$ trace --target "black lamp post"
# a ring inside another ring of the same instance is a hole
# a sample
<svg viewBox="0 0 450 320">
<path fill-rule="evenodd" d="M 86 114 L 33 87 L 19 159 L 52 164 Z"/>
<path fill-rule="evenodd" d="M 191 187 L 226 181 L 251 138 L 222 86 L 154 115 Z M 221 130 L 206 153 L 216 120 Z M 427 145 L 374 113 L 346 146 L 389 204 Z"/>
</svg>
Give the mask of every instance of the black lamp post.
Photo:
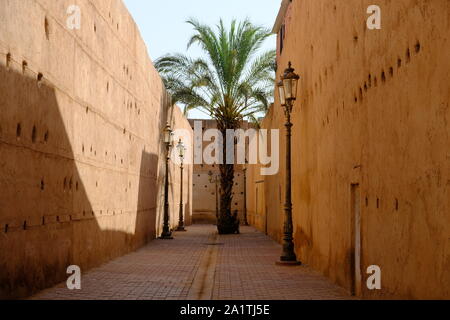
<svg viewBox="0 0 450 320">
<path fill-rule="evenodd" d="M 292 198 L 291 175 L 291 132 L 293 124 L 291 122 L 291 114 L 294 102 L 296 99 L 298 82 L 300 78 L 294 71 L 290 61 L 288 66 L 281 78 L 281 80 L 278 84 L 281 105 L 283 106 L 287 120 L 285 126 L 287 130 L 286 151 L 286 187 L 285 210 L 284 232 L 282 256 L 277 264 L 284 265 L 299 265 L 302 263 L 297 260 L 294 248 L 293 235 L 292 208 Z"/>
<path fill-rule="evenodd" d="M 177 149 L 179 154 L 178 155 L 180 159 L 181 163 L 180 167 L 181 171 L 180 195 L 180 201 L 179 218 L 179 222 L 178 226 L 177 231 L 182 231 L 180 232 L 186 231 L 185 226 L 183 214 L 183 168 L 184 170 L 183 164 L 185 156 L 185 153 L 186 149 L 180 137 L 179 143 L 178 141 Z"/>
<path fill-rule="evenodd" d="M 219 218 L 218 197 L 218 179 L 217 175 L 213 177 L 213 172 L 211 171 L 210 170 L 208 174 L 209 178 L 209 182 L 211 183 L 215 183 L 215 187 L 216 205 L 216 216 L 217 222 Z"/>
<path fill-rule="evenodd" d="M 248 162 L 246 158 L 245 160 L 245 163 L 243 167 L 244 181 L 244 225 L 247 226 L 249 225 L 247 217 L 247 167 Z"/>
<path fill-rule="evenodd" d="M 160 239 L 173 239 L 169 224 L 169 202 L 168 198 L 169 184 L 169 170 L 170 150 L 172 146 L 172 142 L 173 132 L 171 128 L 168 122 L 164 130 L 164 141 L 166 148 L 166 162 L 165 175 L 164 198 L 164 222 L 163 229 Z"/>
</svg>

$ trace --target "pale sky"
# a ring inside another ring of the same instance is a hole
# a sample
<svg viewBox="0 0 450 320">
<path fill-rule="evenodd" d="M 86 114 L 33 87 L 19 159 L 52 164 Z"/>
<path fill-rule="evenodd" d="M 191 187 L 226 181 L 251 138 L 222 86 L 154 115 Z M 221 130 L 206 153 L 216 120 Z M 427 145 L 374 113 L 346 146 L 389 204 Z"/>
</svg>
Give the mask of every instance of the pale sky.
<svg viewBox="0 0 450 320">
<path fill-rule="evenodd" d="M 192 47 L 187 52 L 186 45 L 193 32 L 191 26 L 184 23 L 188 18 L 193 17 L 206 24 L 215 25 L 221 17 L 228 26 L 233 17 L 239 21 L 248 17 L 254 23 L 272 29 L 281 4 L 281 0 L 164 0 L 160 1 L 150 0 L 123 0 L 137 24 L 147 47 L 149 55 L 153 61 L 165 54 L 180 52 L 195 57 L 199 55 L 201 51 L 196 47 Z M 261 50 L 275 49 L 276 43 L 276 37 L 272 36 Z M 193 110 L 189 115 L 190 118 L 206 118 L 203 114 Z"/>
</svg>

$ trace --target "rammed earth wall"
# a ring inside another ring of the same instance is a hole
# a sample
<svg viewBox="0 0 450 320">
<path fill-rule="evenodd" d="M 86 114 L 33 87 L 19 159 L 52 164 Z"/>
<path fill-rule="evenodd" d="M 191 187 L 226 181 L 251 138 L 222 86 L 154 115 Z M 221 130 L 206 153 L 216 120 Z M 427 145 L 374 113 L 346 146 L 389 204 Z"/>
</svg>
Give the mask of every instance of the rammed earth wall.
<svg viewBox="0 0 450 320">
<path fill-rule="evenodd" d="M 161 142 L 161 132 L 169 118 L 173 128 L 185 128 L 188 135 L 193 134 L 189 124 L 177 107 L 171 107 L 161 80 L 153 66 L 135 23 L 120 0 L 89 0 L 75 1 L 81 12 L 81 29 L 67 29 L 68 9 L 74 1 L 18 0 L 2 0 L 0 10 L 0 298 L 22 297 L 66 279 L 66 270 L 69 265 L 79 265 L 83 271 L 136 249 L 161 233 L 165 150 Z M 170 208 L 172 228 L 178 223 L 180 174 L 178 167 L 172 164 L 170 180 Z M 185 171 L 185 211 L 190 223 L 192 200 L 192 167 L 188 164 Z"/>
<path fill-rule="evenodd" d="M 278 80 L 290 60 L 300 77 L 298 96 L 293 113 L 293 205 L 295 246 L 299 259 L 310 265 L 350 291 L 354 288 L 355 212 L 359 210 L 361 217 L 361 296 L 368 298 L 450 298 L 450 124 L 450 41 L 450 2 L 446 0 L 363 1 L 359 0 L 293 0 L 284 18 L 285 29 L 284 48 L 280 54 L 280 37 L 278 37 Z M 249 173 L 249 214 L 252 223 L 280 242 L 283 235 L 285 180 L 284 176 L 285 138 L 281 133 L 280 152 L 281 171 L 276 176 L 259 177 L 259 168 L 253 167 Z M 284 130 L 285 118 L 277 96 L 275 105 L 264 120 L 263 128 Z M 377 264 L 382 270 L 382 290 L 368 290 L 365 284 L 367 278 L 366 269 Z M 368 7 L 373 4 L 380 5 L 382 21 L 382 30 L 369 30 L 366 25 Z"/>
</svg>

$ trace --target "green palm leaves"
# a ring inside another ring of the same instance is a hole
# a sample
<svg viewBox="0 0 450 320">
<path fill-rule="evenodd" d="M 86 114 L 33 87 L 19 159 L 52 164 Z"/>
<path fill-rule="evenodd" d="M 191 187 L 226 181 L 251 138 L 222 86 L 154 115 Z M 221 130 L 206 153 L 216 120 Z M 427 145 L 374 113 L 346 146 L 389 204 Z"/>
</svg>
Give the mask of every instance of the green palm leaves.
<svg viewBox="0 0 450 320">
<path fill-rule="evenodd" d="M 185 112 L 194 109 L 198 109 L 215 119 L 223 123 L 224 127 L 232 129 L 244 118 L 251 119 L 257 113 L 264 112 L 269 106 L 273 98 L 275 62 L 276 54 L 274 50 L 259 54 L 261 46 L 270 35 L 269 30 L 252 24 L 248 19 L 239 23 L 233 20 L 229 29 L 225 28 L 222 19 L 215 28 L 202 24 L 193 18 L 186 22 L 193 27 L 194 33 L 188 44 L 188 48 L 195 44 L 199 45 L 205 53 L 205 58 L 193 59 L 181 54 L 166 55 L 157 60 L 155 66 L 162 76 L 167 89 L 171 93 L 174 103 L 179 103 L 185 105 Z"/>
</svg>

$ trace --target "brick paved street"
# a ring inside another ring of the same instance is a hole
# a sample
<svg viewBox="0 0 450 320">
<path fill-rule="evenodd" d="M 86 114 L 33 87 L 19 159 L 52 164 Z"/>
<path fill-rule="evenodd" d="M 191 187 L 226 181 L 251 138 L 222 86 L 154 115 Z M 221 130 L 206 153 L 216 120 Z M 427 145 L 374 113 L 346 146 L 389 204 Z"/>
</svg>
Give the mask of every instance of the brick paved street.
<svg viewBox="0 0 450 320">
<path fill-rule="evenodd" d="M 175 233 L 175 240 L 156 240 L 134 253 L 124 256 L 88 272 L 82 276 L 82 290 L 69 291 L 64 283 L 42 292 L 31 299 L 88 299 L 101 300 L 114 299 L 137 300 L 181 300 L 221 299 L 251 300 L 320 299 L 351 299 L 344 290 L 334 285 L 322 276 L 306 267 L 285 267 L 277 266 L 273 263 L 280 254 L 281 246 L 263 234 L 250 227 L 242 227 L 242 235 L 217 236 L 215 226 L 197 225 L 189 227 L 187 233 Z"/>
</svg>

